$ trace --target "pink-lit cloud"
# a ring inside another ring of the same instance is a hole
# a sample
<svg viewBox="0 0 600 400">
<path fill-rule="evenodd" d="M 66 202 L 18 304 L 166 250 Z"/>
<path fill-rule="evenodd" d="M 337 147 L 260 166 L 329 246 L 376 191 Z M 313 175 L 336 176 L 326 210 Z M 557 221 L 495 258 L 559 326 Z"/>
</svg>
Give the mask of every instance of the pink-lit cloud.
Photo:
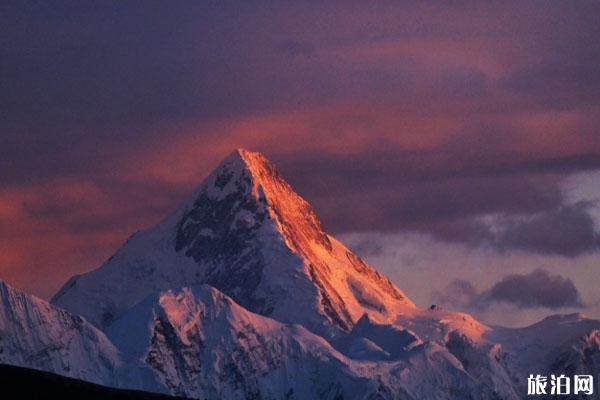
<svg viewBox="0 0 600 400">
<path fill-rule="evenodd" d="M 352 231 L 407 232 L 430 235 L 438 240 L 481 245 L 472 238 L 490 234 L 477 223 L 482 217 L 502 215 L 511 221 L 533 218 L 549 221 L 570 206 L 560 184 L 573 173 L 600 169 L 600 142 L 597 138 L 600 110 L 598 5 L 578 2 L 543 4 L 460 2 L 453 5 L 383 2 L 369 6 L 359 2 L 316 4 L 293 3 L 287 4 L 187 5 L 57 5 L 51 8 L 29 4 L 9 6 L 0 18 L 8 33 L 0 43 L 3 83 L 0 158 L 0 276 L 18 286 L 47 296 L 71 274 L 98 266 L 132 232 L 156 222 L 181 200 L 232 148 L 243 147 L 262 151 L 279 165 L 284 175 L 316 208 L 327 227 L 339 234 Z M 532 246 L 503 245 L 533 252 L 558 251 L 573 258 L 595 251 L 593 233 L 584 247 L 565 251 L 560 236 Z M 594 211 L 584 207 L 576 212 L 583 222 Z"/>
</svg>

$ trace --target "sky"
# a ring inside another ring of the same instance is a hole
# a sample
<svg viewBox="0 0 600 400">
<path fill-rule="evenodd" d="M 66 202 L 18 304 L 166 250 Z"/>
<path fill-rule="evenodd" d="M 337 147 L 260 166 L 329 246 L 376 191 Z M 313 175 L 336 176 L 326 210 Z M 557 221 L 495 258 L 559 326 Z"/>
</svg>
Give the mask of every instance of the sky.
<svg viewBox="0 0 600 400">
<path fill-rule="evenodd" d="M 600 3 L 595 1 L 412 2 L 127 1 L 3 1 L 0 5 L 0 279 L 47 299 L 72 275 L 98 267 L 133 232 L 156 223 L 181 201 L 219 161 L 237 147 L 262 152 L 273 161 L 294 188 L 314 206 L 325 227 L 391 279 L 421 306 L 438 303 L 447 308 L 469 311 L 488 323 L 518 326 L 557 312 L 581 312 L 600 318 L 600 138 L 597 131 L 600 121 Z"/>
</svg>

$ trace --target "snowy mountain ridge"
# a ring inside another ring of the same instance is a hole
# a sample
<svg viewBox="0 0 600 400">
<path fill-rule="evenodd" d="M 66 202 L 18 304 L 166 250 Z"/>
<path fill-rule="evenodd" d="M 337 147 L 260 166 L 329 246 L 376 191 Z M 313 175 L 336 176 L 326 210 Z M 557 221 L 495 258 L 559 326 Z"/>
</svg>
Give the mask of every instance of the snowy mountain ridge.
<svg viewBox="0 0 600 400">
<path fill-rule="evenodd" d="M 43 300 L 15 289 L 0 280 L 0 363 L 42 370 L 103 385 L 116 387 L 145 388 L 151 391 L 168 392 L 153 382 L 152 372 L 142 364 L 136 362 L 126 365 L 120 352 L 104 334 L 80 316 L 73 315 L 48 303 Z"/>
<path fill-rule="evenodd" d="M 419 309 L 388 278 L 384 277 L 324 231 L 311 206 L 291 189 L 268 160 L 258 153 L 237 150 L 220 164 L 187 200 L 158 225 L 133 235 L 109 260 L 96 270 L 72 278 L 56 295 L 51 304 L 11 288 L 0 282 L 0 363 L 25 366 L 117 387 L 162 392 L 195 398 L 250 399 L 410 399 L 525 399 L 528 374 L 600 374 L 600 322 L 577 314 L 549 317 L 527 328 L 515 329 L 486 326 L 467 314 L 437 309 Z M 592 397 L 600 399 L 600 386 Z"/>
<path fill-rule="evenodd" d="M 365 314 L 354 326 L 351 332 L 329 341 L 297 324 L 287 324 L 250 312 L 213 287 L 201 285 L 154 293 L 130 309 L 107 329 L 106 336 L 81 318 L 3 285 L 0 313 L 0 363 L 31 367 L 120 388 L 145 390 L 203 399 L 432 399 L 519 399 L 525 397 L 524 378 L 527 372 L 595 374 L 600 373 L 600 321 L 590 320 L 578 314 L 552 317 L 530 327 L 521 329 L 493 328 L 483 325 L 464 314 L 438 310 L 419 310 L 390 324 L 378 324 Z M 32 314 L 42 319 L 42 324 L 28 324 L 28 332 L 14 330 L 30 320 Z M 5 339 L 7 326 L 12 337 L 27 337 L 26 344 L 17 345 Z M 59 321 L 78 321 L 79 330 Z M 540 341 L 540 331 L 553 333 Z M 29 310 L 7 318 L 16 309 Z M 40 346 L 34 339 L 39 336 L 45 339 Z M 10 305 L 7 299 L 20 299 Z M 18 358 L 5 357 L 6 352 Z M 47 331 L 56 333 L 45 337 Z"/>
</svg>

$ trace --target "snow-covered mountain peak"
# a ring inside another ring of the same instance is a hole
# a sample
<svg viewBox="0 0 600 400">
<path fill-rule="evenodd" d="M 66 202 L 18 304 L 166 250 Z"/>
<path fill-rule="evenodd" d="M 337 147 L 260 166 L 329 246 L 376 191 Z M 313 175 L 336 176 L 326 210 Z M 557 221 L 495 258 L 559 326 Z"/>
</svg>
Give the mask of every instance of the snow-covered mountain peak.
<svg viewBox="0 0 600 400">
<path fill-rule="evenodd" d="M 236 150 L 225 159 L 177 209 L 158 225 L 134 235 L 101 268 L 71 279 L 52 301 L 71 311 L 83 315 L 98 326 L 107 327 L 127 309 L 153 292 L 205 283 L 218 289 L 249 310 L 286 322 L 299 323 L 316 332 L 329 335 L 337 330 L 348 331 L 365 312 L 377 322 L 388 322 L 415 305 L 387 278 L 380 274 L 325 231 L 310 204 L 297 194 L 278 172 L 274 165 L 261 154 L 244 150 Z"/>
<path fill-rule="evenodd" d="M 207 228 L 198 222 L 198 205 L 212 213 L 218 210 L 236 213 L 235 218 L 231 218 L 230 225 L 242 225 L 250 230 L 268 218 L 272 223 L 275 230 L 283 235 L 287 245 L 294 250 L 300 252 L 305 251 L 314 242 L 328 249 L 332 246 L 315 212 L 309 204 L 293 190 L 270 161 L 260 153 L 237 149 L 226 158 L 207 178 L 186 204 L 185 208 L 190 208 L 181 221 L 177 245 L 183 248 L 190 235 L 199 234 L 197 227 Z M 200 233 L 211 234 L 208 230 Z"/>
<path fill-rule="evenodd" d="M 0 281 L 0 361 L 33 367 L 117 386 L 140 388 L 202 398 L 351 399 L 520 399 L 526 391 L 526 378 L 531 372 L 597 375 L 600 371 L 600 323 L 578 314 L 550 317 L 527 328 L 514 329 L 486 326 L 467 314 L 438 309 L 418 309 L 388 278 L 384 277 L 324 230 L 311 206 L 296 193 L 264 156 L 239 149 L 224 160 L 180 206 L 158 225 L 134 234 L 111 258 L 96 270 L 71 278 L 52 301 L 61 308 L 10 289 Z"/>
</svg>

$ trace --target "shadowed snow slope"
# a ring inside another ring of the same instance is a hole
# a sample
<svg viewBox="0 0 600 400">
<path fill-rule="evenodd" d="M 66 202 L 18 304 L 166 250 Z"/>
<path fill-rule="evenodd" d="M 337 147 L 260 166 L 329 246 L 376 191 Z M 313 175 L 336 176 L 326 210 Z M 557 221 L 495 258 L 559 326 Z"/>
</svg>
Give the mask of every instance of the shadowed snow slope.
<svg viewBox="0 0 600 400">
<path fill-rule="evenodd" d="M 145 388 L 152 391 L 169 392 L 156 379 L 151 370 L 141 363 L 136 362 L 125 364 L 120 353 L 104 334 L 80 316 L 76 316 L 54 306 L 41 299 L 21 292 L 0 281 L 0 364 L 19 366 L 46 371 L 108 386 L 132 388 Z"/>
<path fill-rule="evenodd" d="M 82 315 L 99 327 L 107 327 L 127 309 L 155 291 L 201 283 L 207 283 L 227 294 L 249 310 L 287 322 L 299 323 L 316 332 L 330 334 L 349 330 L 365 312 L 379 322 L 390 321 L 399 313 L 414 306 L 397 287 L 324 231 L 311 206 L 293 191 L 268 160 L 258 153 L 236 150 L 209 175 L 192 196 L 156 227 L 135 234 L 106 263 L 95 271 L 71 278 L 51 301 L 70 311 Z"/>
<path fill-rule="evenodd" d="M 12 288 L 0 280 L 0 363 L 36 368 L 98 383 L 112 383 L 111 376 L 114 370 L 120 366 L 118 351 L 102 333 L 79 316 L 74 316 L 65 311 L 52 306 L 45 301 Z"/>
</svg>

